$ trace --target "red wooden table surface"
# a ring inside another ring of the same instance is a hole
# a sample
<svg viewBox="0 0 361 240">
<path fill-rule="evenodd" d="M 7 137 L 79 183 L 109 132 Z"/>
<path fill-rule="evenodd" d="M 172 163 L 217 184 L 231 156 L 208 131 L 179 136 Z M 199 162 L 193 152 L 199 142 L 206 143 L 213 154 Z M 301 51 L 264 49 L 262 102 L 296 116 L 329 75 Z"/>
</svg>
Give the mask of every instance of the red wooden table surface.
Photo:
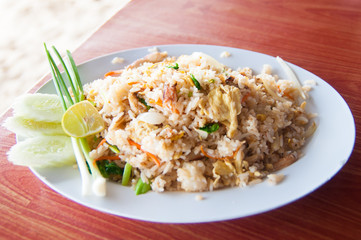
<svg viewBox="0 0 361 240">
<path fill-rule="evenodd" d="M 305 197 L 278 209 L 253 216 L 228 221 L 196 224 L 160 224 L 128 219 L 107 214 L 85 207 L 65 198 L 52 190 L 34 176 L 28 168 L 15 166 L 7 162 L 6 153 L 15 142 L 15 135 L 1 127 L 0 135 L 0 239 L 361 239 L 361 148 L 359 139 L 361 114 L 361 2 L 356 0 L 312 0 L 298 1 L 268 0 L 186 0 L 180 1 L 158 0 L 133 0 L 97 31 L 74 52 L 75 62 L 80 63 L 97 56 L 125 49 L 155 45 L 184 43 L 222 45 L 256 51 L 275 56 L 279 56 L 319 76 L 335 88 L 349 104 L 356 122 L 357 135 L 354 150 L 348 162 L 335 177 L 318 189 Z M 44 78 L 32 89 L 34 93 L 48 78 Z M 12 113 L 8 111 L 0 117 L 1 123 Z"/>
</svg>

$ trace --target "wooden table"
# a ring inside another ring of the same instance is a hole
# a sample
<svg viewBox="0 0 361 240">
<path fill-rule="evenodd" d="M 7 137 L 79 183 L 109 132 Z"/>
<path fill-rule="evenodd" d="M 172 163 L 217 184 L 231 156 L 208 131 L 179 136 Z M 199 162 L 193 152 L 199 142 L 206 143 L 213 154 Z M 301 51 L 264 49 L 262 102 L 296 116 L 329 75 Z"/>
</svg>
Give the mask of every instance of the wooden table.
<svg viewBox="0 0 361 240">
<path fill-rule="evenodd" d="M 35 177 L 29 169 L 9 164 L 6 158 L 6 153 L 15 142 L 14 135 L 2 128 L 0 134 L 0 239 L 7 239 L 344 239 L 361 239 L 361 147 L 359 139 L 361 124 L 361 2 L 354 0 L 306 0 L 302 1 L 262 0 L 184 0 L 180 1 L 158 0 L 133 0 L 130 4 L 120 11 L 97 31 L 73 53 L 78 64 L 97 56 L 124 49 L 155 45 L 184 43 L 222 45 L 256 51 L 275 56 L 279 55 L 291 62 L 316 74 L 335 88 L 345 99 L 353 112 L 357 129 L 357 137 L 354 150 L 347 164 L 338 174 L 323 186 L 307 196 L 293 203 L 272 211 L 245 218 L 221 222 L 198 224 L 158 224 L 127 219 L 99 212 L 80 205 L 65 198 L 52 190 Z M 36 91 L 48 78 L 43 78 L 30 92 Z M 10 110 L 0 117 L 1 122 L 12 114 Z"/>
</svg>

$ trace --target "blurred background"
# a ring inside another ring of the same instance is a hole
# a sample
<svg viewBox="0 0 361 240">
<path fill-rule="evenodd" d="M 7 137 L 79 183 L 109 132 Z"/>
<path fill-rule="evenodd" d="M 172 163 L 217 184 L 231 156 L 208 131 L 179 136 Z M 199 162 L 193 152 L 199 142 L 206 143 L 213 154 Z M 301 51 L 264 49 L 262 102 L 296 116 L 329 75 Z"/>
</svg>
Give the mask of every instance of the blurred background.
<svg viewBox="0 0 361 240">
<path fill-rule="evenodd" d="M 61 51 L 68 49 L 68 50 L 73 51 L 99 27 L 103 24 L 113 15 L 127 4 L 131 0 L 0 0 L 0 108 L 0 114 L 9 108 L 16 97 L 27 92 L 40 78 L 49 72 L 48 63 L 44 52 L 43 43 L 47 43 L 49 46 L 54 45 Z"/>
</svg>

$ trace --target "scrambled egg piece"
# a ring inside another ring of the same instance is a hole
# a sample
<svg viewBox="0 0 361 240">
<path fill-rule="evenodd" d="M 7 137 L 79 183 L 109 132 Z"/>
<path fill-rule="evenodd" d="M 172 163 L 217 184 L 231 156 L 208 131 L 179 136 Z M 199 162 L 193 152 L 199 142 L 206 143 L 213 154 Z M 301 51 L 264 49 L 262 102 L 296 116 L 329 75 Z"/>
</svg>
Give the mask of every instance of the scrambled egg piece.
<svg viewBox="0 0 361 240">
<path fill-rule="evenodd" d="M 235 176 L 236 170 L 232 164 L 228 161 L 218 160 L 213 165 L 213 175 L 215 178 L 214 185 L 217 185 L 221 178 L 223 177 L 223 182 L 225 186 L 230 185 L 232 181 L 232 177 Z"/>
<path fill-rule="evenodd" d="M 157 129 L 158 127 L 152 124 L 149 124 L 142 121 L 133 121 L 126 127 L 126 131 L 130 133 L 131 139 L 135 141 L 140 143 L 145 137 L 149 136 L 151 132 Z"/>
<path fill-rule="evenodd" d="M 238 125 L 237 115 L 241 114 L 241 93 L 239 88 L 232 86 L 225 85 L 227 86 L 221 86 L 216 88 L 209 92 L 208 98 L 212 113 L 214 119 L 216 119 L 227 127 L 227 137 L 232 138 L 236 132 Z"/>
<path fill-rule="evenodd" d="M 212 57 L 208 55 L 201 52 L 195 52 L 190 55 L 181 55 L 177 60 L 177 61 L 182 68 L 188 68 L 193 66 L 197 66 L 201 68 L 202 69 L 211 69 L 217 72 L 220 72 L 224 69 L 224 65 L 222 64 Z"/>
</svg>

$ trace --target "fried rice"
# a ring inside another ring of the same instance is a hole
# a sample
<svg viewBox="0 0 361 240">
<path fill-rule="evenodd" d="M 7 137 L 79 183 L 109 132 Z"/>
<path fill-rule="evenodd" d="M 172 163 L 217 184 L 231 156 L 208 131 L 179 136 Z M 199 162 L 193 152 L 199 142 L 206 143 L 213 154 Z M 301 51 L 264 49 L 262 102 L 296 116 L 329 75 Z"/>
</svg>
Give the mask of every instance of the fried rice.
<svg viewBox="0 0 361 240">
<path fill-rule="evenodd" d="M 235 70 L 225 66 L 206 54 L 198 52 L 177 57 L 170 56 L 165 52 L 154 52 L 120 70 L 107 73 L 103 79 L 96 80 L 84 86 L 86 99 L 93 102 L 106 123 L 106 129 L 99 134 L 99 141 L 104 138 L 107 144 L 98 145 L 90 154 L 94 159 L 118 156 L 116 162 L 121 168 L 128 162 L 132 167 L 132 185 L 140 178 L 146 183 L 150 183 L 152 190 L 159 192 L 180 190 L 193 192 L 198 191 L 209 191 L 225 187 L 244 186 L 260 182 L 269 177 L 275 178 L 275 172 L 295 162 L 302 154 L 302 148 L 315 129 L 315 124 L 312 120 L 313 114 L 305 112 L 306 101 L 302 96 L 307 95 L 308 87 L 297 88 L 292 80 L 284 80 L 273 74 L 270 65 L 265 65 L 261 73 L 255 74 L 250 68 L 246 67 Z M 116 154 L 110 150 L 110 146 L 116 146 L 118 150 Z"/>
</svg>

